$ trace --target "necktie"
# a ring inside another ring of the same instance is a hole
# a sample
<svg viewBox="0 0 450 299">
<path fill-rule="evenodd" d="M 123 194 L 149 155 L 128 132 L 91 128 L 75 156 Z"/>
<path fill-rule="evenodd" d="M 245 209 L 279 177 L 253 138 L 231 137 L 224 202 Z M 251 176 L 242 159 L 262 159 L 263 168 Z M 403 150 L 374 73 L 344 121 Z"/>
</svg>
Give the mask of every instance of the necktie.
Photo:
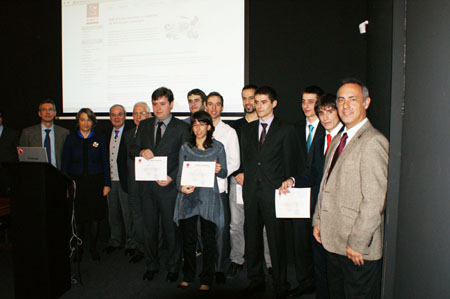
<svg viewBox="0 0 450 299">
<path fill-rule="evenodd" d="M 51 149 L 50 134 L 51 129 L 45 129 L 46 136 L 45 137 L 44 142 L 44 146 L 46 149 L 46 151 L 49 164 L 50 163 L 52 162 L 51 157 Z"/>
<path fill-rule="evenodd" d="M 328 173 L 327 179 L 327 181 L 329 177 L 336 162 L 343 150 L 345 146 L 346 142 L 348 136 L 347 133 L 344 133 L 340 141 L 339 145 L 334 154 L 333 157 Z"/>
<path fill-rule="evenodd" d="M 259 144 L 262 145 L 265 141 L 267 133 L 266 132 L 267 123 L 261 123 L 261 125 L 263 128 L 262 132 L 261 133 Z"/>
<path fill-rule="evenodd" d="M 157 130 L 156 132 L 155 147 L 157 147 L 157 145 L 158 145 L 160 141 L 162 136 L 161 127 L 163 124 L 163 122 L 159 121 L 158 124 Z"/>
<path fill-rule="evenodd" d="M 114 139 L 117 139 L 120 132 L 120 130 L 114 130 L 115 134 Z"/>
<path fill-rule="evenodd" d="M 309 152 L 311 146 L 312 140 L 313 138 L 312 133 L 314 129 L 314 126 L 310 124 L 308 127 L 309 127 L 309 133 L 307 141 L 307 152 Z"/>
<path fill-rule="evenodd" d="M 327 139 L 327 144 L 326 149 L 324 154 L 325 156 L 327 152 L 331 142 L 332 137 L 331 134 L 328 133 L 326 137 Z"/>
</svg>

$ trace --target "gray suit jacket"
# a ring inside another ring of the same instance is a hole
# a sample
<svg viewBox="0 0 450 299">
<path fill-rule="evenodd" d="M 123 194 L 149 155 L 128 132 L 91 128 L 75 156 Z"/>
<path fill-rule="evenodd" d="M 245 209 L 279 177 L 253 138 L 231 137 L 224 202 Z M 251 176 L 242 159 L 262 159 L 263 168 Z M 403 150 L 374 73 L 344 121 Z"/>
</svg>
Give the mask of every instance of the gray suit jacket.
<svg viewBox="0 0 450 299">
<path fill-rule="evenodd" d="M 364 260 L 379 260 L 382 256 L 385 199 L 387 188 L 388 140 L 367 121 L 357 132 L 355 136 L 348 142 L 336 163 L 326 183 L 330 163 L 336 149 L 340 142 L 340 137 L 333 139 L 326 157 L 322 181 L 313 219 L 313 226 L 320 225 L 320 233 L 323 246 L 327 251 L 346 256 L 346 245 L 363 254 Z"/>
<path fill-rule="evenodd" d="M 20 139 L 19 144 L 20 146 L 29 147 L 42 147 L 42 141 L 41 124 L 39 124 L 23 129 Z M 61 169 L 61 158 L 65 140 L 67 135 L 70 134 L 68 130 L 60 126 L 54 125 L 55 131 L 54 133 L 55 137 L 55 148 L 56 164 L 58 169 Z"/>
</svg>

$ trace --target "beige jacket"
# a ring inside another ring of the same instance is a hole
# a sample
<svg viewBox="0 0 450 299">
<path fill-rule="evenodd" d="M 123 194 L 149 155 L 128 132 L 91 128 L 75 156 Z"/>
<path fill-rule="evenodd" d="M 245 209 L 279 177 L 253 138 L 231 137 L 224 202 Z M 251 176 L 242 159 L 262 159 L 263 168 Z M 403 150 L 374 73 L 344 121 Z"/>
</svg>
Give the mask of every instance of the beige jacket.
<svg viewBox="0 0 450 299">
<path fill-rule="evenodd" d="M 323 176 L 313 219 L 313 226 L 320 226 L 322 244 L 327 251 L 346 256 L 346 245 L 363 254 L 364 260 L 379 260 L 382 256 L 385 202 L 387 186 L 388 146 L 388 140 L 367 121 L 345 147 L 334 167 L 327 181 L 327 176 L 332 157 L 340 141 L 340 135 L 332 141 L 326 157 Z"/>
</svg>

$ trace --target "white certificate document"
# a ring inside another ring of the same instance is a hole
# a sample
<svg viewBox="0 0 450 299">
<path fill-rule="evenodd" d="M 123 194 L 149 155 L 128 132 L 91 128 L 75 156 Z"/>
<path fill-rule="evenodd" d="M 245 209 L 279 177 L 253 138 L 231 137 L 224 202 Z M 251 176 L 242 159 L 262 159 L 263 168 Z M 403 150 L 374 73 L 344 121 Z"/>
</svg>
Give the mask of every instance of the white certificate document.
<svg viewBox="0 0 450 299">
<path fill-rule="evenodd" d="M 148 160 L 142 157 L 135 157 L 135 181 L 150 181 L 163 180 L 167 180 L 167 156 L 158 156 Z"/>
<path fill-rule="evenodd" d="M 276 218 L 310 218 L 310 196 L 311 188 L 289 188 L 290 193 L 284 194 L 279 195 L 279 191 L 275 189 L 275 200 Z"/>
<path fill-rule="evenodd" d="M 183 165 L 180 185 L 182 186 L 208 187 L 212 188 L 214 187 L 215 173 L 215 162 L 193 161 L 184 161 Z"/>
<path fill-rule="evenodd" d="M 236 203 L 239 204 L 243 205 L 244 204 L 243 199 L 242 190 L 242 186 L 236 183 Z"/>
</svg>

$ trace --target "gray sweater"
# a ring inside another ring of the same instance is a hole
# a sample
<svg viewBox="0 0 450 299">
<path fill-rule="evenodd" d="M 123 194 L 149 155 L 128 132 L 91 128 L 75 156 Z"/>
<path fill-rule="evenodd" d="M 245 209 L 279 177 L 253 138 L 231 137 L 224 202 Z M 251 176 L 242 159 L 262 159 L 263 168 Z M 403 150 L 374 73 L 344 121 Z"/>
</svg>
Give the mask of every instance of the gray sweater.
<svg viewBox="0 0 450 299">
<path fill-rule="evenodd" d="M 186 219 L 197 215 L 216 224 L 219 229 L 224 227 L 224 208 L 220 196 L 216 179 L 213 188 L 196 187 L 193 193 L 189 194 L 185 194 L 181 192 L 181 187 L 180 183 L 181 179 L 182 167 L 184 161 L 215 161 L 221 165 L 221 170 L 216 175 L 216 177 L 226 178 L 227 174 L 225 150 L 223 144 L 215 139 L 211 147 L 203 151 L 195 147 L 190 147 L 186 142 L 181 148 L 179 154 L 179 166 L 177 178 L 177 185 L 179 192 L 176 202 L 173 220 L 178 224 L 180 219 Z"/>
</svg>

